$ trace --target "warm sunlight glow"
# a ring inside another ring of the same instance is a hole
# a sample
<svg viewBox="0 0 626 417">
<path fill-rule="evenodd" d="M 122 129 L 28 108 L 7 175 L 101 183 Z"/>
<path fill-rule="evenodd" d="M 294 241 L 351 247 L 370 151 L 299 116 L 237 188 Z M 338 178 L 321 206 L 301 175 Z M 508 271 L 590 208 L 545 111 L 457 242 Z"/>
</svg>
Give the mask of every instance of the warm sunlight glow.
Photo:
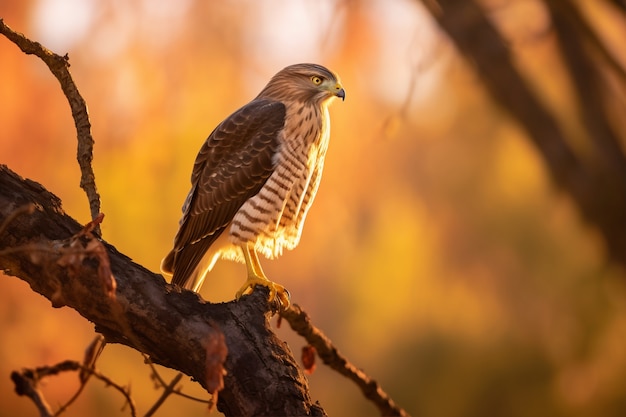
<svg viewBox="0 0 626 417">
<path fill-rule="evenodd" d="M 0 2 L 0 16 L 8 25 L 62 55 L 68 52 L 73 76 L 88 105 L 95 142 L 94 166 L 104 214 L 103 238 L 153 272 L 172 245 L 196 154 L 216 124 L 255 96 L 273 74 L 290 63 L 317 62 L 339 73 L 347 98 L 330 106 L 331 137 L 321 186 L 304 228 L 300 247 L 271 262 L 261 261 L 269 277 L 284 285 L 345 354 L 369 372 L 413 415 L 444 417 L 506 415 L 591 417 L 624 415 L 626 304 L 625 272 L 608 262 L 606 240 L 553 178 L 539 147 L 522 124 L 486 88 L 475 63 L 466 59 L 421 1 L 255 0 L 30 0 Z M 66 212 L 82 223 L 90 218 L 76 163 L 76 133 L 69 108 L 57 82 L 43 64 L 0 36 L 0 161 L 23 176 L 38 181 L 61 198 Z M 459 8 L 478 3 L 509 40 L 497 53 L 510 54 L 511 63 L 549 115 L 583 161 L 593 160 L 591 122 L 582 116 L 583 105 L 554 29 L 548 1 L 486 1 L 457 3 Z M 80 359 L 94 327 L 69 309 L 55 309 L 20 280 L 0 274 L 0 416 L 36 415 L 32 404 L 16 395 L 8 374 L 24 366 L 37 366 L 69 358 Z M 317 371 L 309 376 L 313 392 L 330 416 L 378 416 L 349 383 L 323 369 L 320 360 Z M 118 346 L 105 351 L 102 364 L 121 382 L 131 382 L 141 410 L 154 403 L 156 394 L 139 354 Z M 626 60 L 624 19 L 616 2 L 596 0 L 604 6 L 577 0 L 622 65 Z M 223 261 L 208 277 L 201 296 L 214 302 L 231 300 L 244 279 L 245 267 Z M 122 399 L 110 390 L 94 386 L 81 400 L 71 416 L 121 416 Z M 600 54 L 592 54 L 601 73 L 612 85 L 613 101 L 597 105 L 600 112 L 624 113 L 623 81 Z M 204 406 L 176 398 L 162 416 L 206 415 Z M 55 405 L 68 399 L 66 383 L 46 387 L 49 401 Z M 471 12 L 455 23 L 465 30 L 477 30 Z M 288 343 L 298 353 L 304 342 L 294 336 Z M 185 378 L 184 391 L 197 387 Z M 506 89 L 497 91 L 503 96 L 516 94 Z M 575 52 L 591 46 L 577 44 Z"/>
</svg>

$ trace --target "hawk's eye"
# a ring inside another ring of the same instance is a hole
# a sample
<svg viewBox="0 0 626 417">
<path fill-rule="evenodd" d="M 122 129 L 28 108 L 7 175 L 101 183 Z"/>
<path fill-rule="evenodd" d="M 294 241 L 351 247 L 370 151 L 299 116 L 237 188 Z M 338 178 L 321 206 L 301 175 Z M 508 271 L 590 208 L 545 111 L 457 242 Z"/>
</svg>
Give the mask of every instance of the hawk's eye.
<svg viewBox="0 0 626 417">
<path fill-rule="evenodd" d="M 323 81 L 321 77 L 317 76 L 311 76 L 311 81 L 316 85 L 320 85 L 322 82 Z"/>
</svg>

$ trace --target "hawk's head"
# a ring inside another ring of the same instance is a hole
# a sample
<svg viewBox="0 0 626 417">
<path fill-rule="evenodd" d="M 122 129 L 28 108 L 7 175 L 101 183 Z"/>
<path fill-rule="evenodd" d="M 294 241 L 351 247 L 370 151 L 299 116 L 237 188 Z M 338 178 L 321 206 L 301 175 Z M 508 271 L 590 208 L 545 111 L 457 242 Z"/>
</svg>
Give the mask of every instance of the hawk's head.
<svg viewBox="0 0 626 417">
<path fill-rule="evenodd" d="M 321 65 L 315 64 L 305 63 L 292 65 L 285 68 L 278 72 L 270 81 L 259 95 L 259 98 L 269 98 L 282 101 L 306 101 L 319 105 L 327 105 L 335 96 L 345 100 L 345 92 L 337 75 Z"/>
</svg>

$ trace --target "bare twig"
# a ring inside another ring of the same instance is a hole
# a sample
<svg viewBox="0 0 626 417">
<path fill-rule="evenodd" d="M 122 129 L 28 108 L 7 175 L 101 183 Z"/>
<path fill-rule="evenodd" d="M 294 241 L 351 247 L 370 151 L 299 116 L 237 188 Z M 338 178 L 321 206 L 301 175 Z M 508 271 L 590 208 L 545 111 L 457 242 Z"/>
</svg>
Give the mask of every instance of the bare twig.
<svg viewBox="0 0 626 417">
<path fill-rule="evenodd" d="M 54 417 L 57 417 L 67 410 L 75 401 L 83 391 L 90 377 L 92 376 L 95 369 L 95 364 L 103 349 L 106 343 L 102 335 L 97 335 L 87 348 L 85 354 L 83 361 L 83 368 L 80 370 L 79 375 L 80 386 L 73 396 L 54 413 Z"/>
<path fill-rule="evenodd" d="M 171 383 L 168 384 L 159 373 L 155 365 L 147 354 L 143 354 L 146 365 L 147 363 L 150 367 L 152 372 L 152 377 L 156 382 L 158 387 L 167 388 Z M 215 401 L 212 399 L 207 400 L 186 394 L 178 389 L 177 389 L 172 392 L 179 396 L 193 401 L 208 404 L 209 406 Z M 179 373 L 173 378 L 175 379 L 183 373 Z M 177 379 L 180 380 L 180 378 Z"/>
<path fill-rule="evenodd" d="M 80 386 L 71 398 L 67 401 L 54 413 L 54 417 L 57 417 L 67 410 L 75 401 L 83 391 L 89 379 L 93 375 L 93 371 L 95 368 L 95 363 L 105 345 L 104 338 L 101 334 L 97 336 L 86 349 L 85 356 L 83 360 L 83 369 L 80 370 L 79 375 Z"/>
<path fill-rule="evenodd" d="M 53 414 L 38 387 L 40 381 L 46 377 L 57 375 L 63 372 L 76 371 L 83 371 L 88 373 L 120 392 L 125 397 L 126 401 L 129 406 L 132 417 L 137 417 L 136 407 L 130 393 L 129 389 L 118 384 L 105 375 L 95 369 L 84 366 L 76 361 L 66 360 L 55 365 L 39 367 L 34 369 L 23 369 L 19 372 L 15 371 L 10 375 L 15 384 L 18 395 L 25 395 L 32 399 L 40 411 L 41 416 L 52 417 L 58 416 L 61 413 L 73 402 L 83 389 L 87 381 L 81 384 L 77 393 L 63 406 L 57 412 Z"/>
<path fill-rule="evenodd" d="M 60 83 L 64 94 L 69 102 L 77 133 L 78 144 L 77 151 L 77 158 L 81 171 L 80 187 L 86 192 L 90 207 L 92 219 L 96 219 L 100 212 L 101 205 L 95 182 L 95 175 L 91 163 L 93 159 L 93 148 L 94 142 L 91 132 L 91 126 L 86 105 L 73 80 L 69 70 L 69 55 L 61 56 L 52 52 L 39 43 L 32 41 L 20 33 L 14 31 L 0 19 L 0 32 L 7 38 L 19 47 L 25 54 L 32 54 L 40 58 L 47 66 Z M 100 235 L 99 226 L 94 230 Z"/>
<path fill-rule="evenodd" d="M 53 417 L 57 417 L 67 410 L 78 398 L 82 393 L 88 381 L 88 378 L 86 379 L 80 383 L 79 387 L 69 400 L 67 400 L 64 404 L 60 406 L 58 410 L 54 413 Z M 84 372 L 90 376 L 93 375 L 90 373 Z"/>
<path fill-rule="evenodd" d="M 93 341 L 89 344 L 85 352 L 83 360 L 83 366 L 89 369 L 94 369 L 96 361 L 100 356 L 106 345 L 106 340 L 101 334 L 97 334 Z M 91 374 L 87 372 L 81 371 L 79 374 L 79 379 L 83 384 L 88 379 Z"/>
<path fill-rule="evenodd" d="M 176 393 L 176 386 L 179 382 L 183 375 L 182 373 L 177 373 L 177 375 L 173 378 L 171 382 L 164 387 L 165 389 L 161 395 L 149 410 L 145 413 L 144 417 L 149 417 L 153 415 L 164 402 L 170 394 Z"/>
<path fill-rule="evenodd" d="M 133 417 L 137 417 L 137 413 L 136 406 L 132 397 L 130 393 L 130 389 L 126 387 L 120 385 L 111 380 L 110 378 L 96 370 L 97 369 L 87 368 L 77 362 L 76 362 L 79 370 L 82 370 L 93 375 L 96 378 L 102 381 L 107 385 L 112 387 L 118 391 L 124 396 L 129 407 L 131 416 Z"/>
<path fill-rule="evenodd" d="M 151 375 L 152 379 L 156 382 L 157 386 L 162 387 L 164 387 L 168 385 L 161 375 L 159 373 L 155 365 L 147 354 L 143 353 L 142 354 L 143 358 L 144 356 L 144 361 L 151 369 L 152 373 Z"/>
<path fill-rule="evenodd" d="M 11 373 L 11 378 L 15 385 L 15 390 L 18 395 L 28 397 L 32 400 L 39 411 L 41 417 L 53 417 L 53 413 L 50 407 L 47 403 L 43 395 L 38 386 L 38 382 L 32 374 L 26 374 L 24 371 L 20 373 L 15 371 Z"/>
<path fill-rule="evenodd" d="M 361 390 L 364 396 L 375 404 L 383 416 L 410 416 L 407 412 L 395 404 L 393 400 L 385 393 L 377 382 L 355 366 L 346 358 L 345 358 L 325 335 L 311 323 L 310 317 L 296 303 L 288 309 L 282 312 L 281 315 L 290 325 L 293 330 L 301 336 L 305 338 L 310 345 L 313 346 L 324 363 L 336 371 L 353 381 Z"/>
</svg>

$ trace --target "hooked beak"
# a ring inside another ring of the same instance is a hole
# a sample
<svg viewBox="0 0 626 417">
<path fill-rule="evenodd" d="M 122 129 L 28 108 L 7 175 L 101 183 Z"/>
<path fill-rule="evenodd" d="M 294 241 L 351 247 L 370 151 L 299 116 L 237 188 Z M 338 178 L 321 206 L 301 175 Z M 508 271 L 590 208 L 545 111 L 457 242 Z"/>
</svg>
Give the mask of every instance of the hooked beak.
<svg viewBox="0 0 626 417">
<path fill-rule="evenodd" d="M 344 89 L 338 84 L 336 88 L 338 88 L 338 89 L 335 94 L 335 96 L 341 98 L 343 102 L 345 99 L 346 94 Z"/>
</svg>

